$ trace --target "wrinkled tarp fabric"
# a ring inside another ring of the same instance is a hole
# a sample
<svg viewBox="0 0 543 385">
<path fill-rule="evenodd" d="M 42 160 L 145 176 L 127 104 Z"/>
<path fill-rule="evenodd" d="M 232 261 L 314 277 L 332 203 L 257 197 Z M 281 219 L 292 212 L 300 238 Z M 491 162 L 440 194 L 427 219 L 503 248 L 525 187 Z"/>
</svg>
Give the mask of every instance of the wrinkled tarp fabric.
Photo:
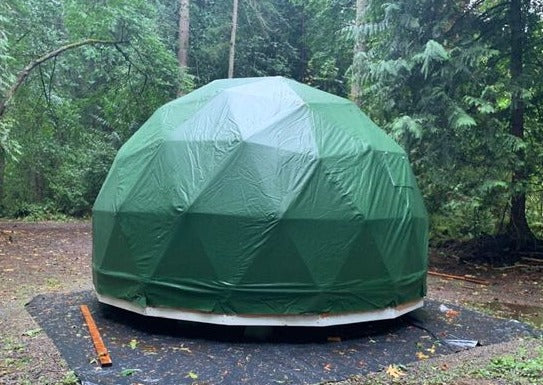
<svg viewBox="0 0 543 385">
<path fill-rule="evenodd" d="M 336 313 L 381 309 L 424 297 L 426 285 L 428 221 L 422 198 L 404 151 L 350 101 L 280 77 L 215 81 L 158 109 L 119 151 L 93 208 L 93 280 L 98 293 L 144 306 L 178 308 L 229 314 L 285 314 Z"/>
</svg>

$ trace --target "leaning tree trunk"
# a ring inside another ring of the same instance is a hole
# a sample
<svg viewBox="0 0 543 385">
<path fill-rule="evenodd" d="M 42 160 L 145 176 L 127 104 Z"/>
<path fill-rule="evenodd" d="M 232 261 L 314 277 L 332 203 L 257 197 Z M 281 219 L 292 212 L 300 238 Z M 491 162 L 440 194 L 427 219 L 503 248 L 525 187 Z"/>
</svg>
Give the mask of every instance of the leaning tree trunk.
<svg viewBox="0 0 543 385">
<path fill-rule="evenodd" d="M 5 166 L 6 164 L 6 155 L 4 150 L 1 146 L 0 149 L 0 213 L 3 208 L 4 187 Z"/>
<path fill-rule="evenodd" d="M 233 0 L 232 24 L 231 31 L 230 44 L 229 55 L 228 74 L 228 78 L 233 78 L 234 74 L 234 67 L 235 49 L 236 37 L 238 18 L 238 0 Z"/>
<path fill-rule="evenodd" d="M 190 23 L 190 0 L 179 0 L 179 11 L 178 46 L 178 60 L 179 66 L 181 71 L 185 71 L 188 66 L 188 53 L 189 45 Z M 180 87 L 178 90 L 178 95 L 182 95 L 184 92 Z"/>
<path fill-rule="evenodd" d="M 510 36 L 511 51 L 510 64 L 510 73 L 513 86 L 512 93 L 510 123 L 510 133 L 514 136 L 520 139 L 524 139 L 524 114 L 525 106 L 522 96 L 523 59 L 524 51 L 524 22 L 522 12 L 522 0 L 511 0 L 510 5 L 510 23 L 511 27 Z M 512 177 L 513 192 L 511 199 L 511 205 L 509 219 L 509 227 L 508 231 L 512 238 L 516 240 L 519 247 L 527 246 L 527 243 L 534 240 L 535 238 L 529 227 L 526 217 L 526 195 L 523 190 L 519 191 L 516 187 L 525 182 L 528 176 L 524 166 L 513 168 Z M 516 153 L 522 166 L 525 162 L 525 152 L 521 149 Z"/>
<path fill-rule="evenodd" d="M 360 86 L 361 82 L 361 70 L 360 55 L 365 51 L 365 44 L 363 36 L 360 30 L 362 26 L 367 4 L 366 5 L 366 0 L 357 0 L 356 3 L 355 37 L 355 42 L 354 46 L 352 71 L 351 90 L 351 98 L 359 107 L 361 104 L 360 96 L 361 92 Z"/>
</svg>

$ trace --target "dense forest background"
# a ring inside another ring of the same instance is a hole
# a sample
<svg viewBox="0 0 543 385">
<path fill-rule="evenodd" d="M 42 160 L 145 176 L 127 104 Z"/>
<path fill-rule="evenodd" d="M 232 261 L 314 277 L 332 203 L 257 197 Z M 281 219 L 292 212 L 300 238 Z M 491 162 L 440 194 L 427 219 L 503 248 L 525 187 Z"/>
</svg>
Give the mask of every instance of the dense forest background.
<svg viewBox="0 0 543 385">
<path fill-rule="evenodd" d="M 543 1 L 530 0 L 304 0 L 1 0 L 0 5 L 0 216 L 40 219 L 88 215 L 117 150 L 161 104 L 217 78 L 282 75 L 352 99 L 407 150 L 431 216 L 433 240 L 476 238 L 486 234 L 507 234 L 519 244 L 528 244 L 543 235 Z"/>
</svg>

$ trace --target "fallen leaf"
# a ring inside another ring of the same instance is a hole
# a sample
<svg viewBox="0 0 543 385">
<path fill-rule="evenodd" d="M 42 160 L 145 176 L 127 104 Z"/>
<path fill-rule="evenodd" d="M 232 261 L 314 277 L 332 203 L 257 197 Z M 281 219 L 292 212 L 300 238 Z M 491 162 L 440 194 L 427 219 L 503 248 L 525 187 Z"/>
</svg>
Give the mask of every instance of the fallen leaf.
<svg viewBox="0 0 543 385">
<path fill-rule="evenodd" d="M 129 343 L 130 348 L 134 350 L 135 349 L 137 348 L 138 342 L 136 339 L 132 339 Z"/>
<path fill-rule="evenodd" d="M 186 378 L 190 378 L 194 380 L 197 379 L 198 379 L 198 375 L 195 373 L 191 371 L 187 374 Z"/>
<path fill-rule="evenodd" d="M 455 310 L 449 309 L 445 312 L 446 317 L 450 319 L 456 318 L 460 313 L 460 312 Z"/>
<path fill-rule="evenodd" d="M 190 348 L 186 347 L 182 344 L 180 348 L 178 348 L 178 350 L 189 353 L 193 353 L 192 352 Z"/>
<path fill-rule="evenodd" d="M 139 371 L 141 370 L 139 369 L 123 369 L 120 374 L 122 375 L 120 376 L 130 376 Z"/>
<path fill-rule="evenodd" d="M 418 352 L 417 351 L 416 356 L 419 360 L 424 360 L 429 358 L 430 357 L 422 352 Z"/>
<path fill-rule="evenodd" d="M 395 379 L 397 379 L 402 376 L 405 376 L 405 372 L 404 372 L 396 365 L 391 364 L 391 365 L 388 366 L 386 370 L 386 374 L 394 378 Z"/>
<path fill-rule="evenodd" d="M 433 344 L 431 348 L 428 348 L 426 349 L 429 353 L 434 354 L 436 350 L 435 344 L 434 346 Z"/>
</svg>

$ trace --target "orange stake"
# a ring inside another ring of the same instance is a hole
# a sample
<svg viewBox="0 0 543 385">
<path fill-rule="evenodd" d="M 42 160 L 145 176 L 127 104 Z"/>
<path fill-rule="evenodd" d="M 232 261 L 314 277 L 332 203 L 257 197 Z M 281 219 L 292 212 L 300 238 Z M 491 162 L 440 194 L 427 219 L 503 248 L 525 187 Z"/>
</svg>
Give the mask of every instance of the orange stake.
<svg viewBox="0 0 543 385">
<path fill-rule="evenodd" d="M 461 276 L 447 274 L 430 271 L 428 271 L 428 274 L 440 277 L 452 279 L 461 280 L 478 284 L 485 285 L 489 285 L 489 282 L 485 280 L 481 280 L 473 278 Z"/>
<path fill-rule="evenodd" d="M 81 305 L 80 309 L 84 317 L 86 323 L 96 351 L 98 355 L 99 360 L 102 367 L 112 365 L 112 361 L 110 357 L 107 349 L 104 344 L 94 320 L 87 305 Z"/>
</svg>

